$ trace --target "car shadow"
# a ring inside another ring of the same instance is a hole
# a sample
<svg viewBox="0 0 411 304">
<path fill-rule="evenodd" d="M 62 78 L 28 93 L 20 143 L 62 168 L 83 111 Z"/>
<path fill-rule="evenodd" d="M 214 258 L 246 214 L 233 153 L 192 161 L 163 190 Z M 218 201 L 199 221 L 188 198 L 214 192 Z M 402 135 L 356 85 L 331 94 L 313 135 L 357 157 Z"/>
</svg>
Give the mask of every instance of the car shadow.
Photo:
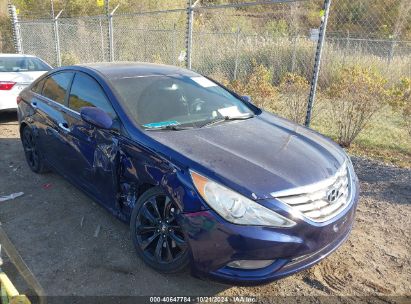
<svg viewBox="0 0 411 304">
<path fill-rule="evenodd" d="M 18 124 L 17 113 L 16 111 L 0 111 L 0 124 L 8 123 L 15 124 L 13 123 Z"/>
<path fill-rule="evenodd" d="M 381 201 L 385 201 L 398 204 L 411 204 L 411 169 L 390 166 L 374 160 L 358 157 L 352 157 L 352 161 L 356 172 L 361 183 L 360 188 L 360 195 L 364 197 L 369 197 Z"/>
</svg>

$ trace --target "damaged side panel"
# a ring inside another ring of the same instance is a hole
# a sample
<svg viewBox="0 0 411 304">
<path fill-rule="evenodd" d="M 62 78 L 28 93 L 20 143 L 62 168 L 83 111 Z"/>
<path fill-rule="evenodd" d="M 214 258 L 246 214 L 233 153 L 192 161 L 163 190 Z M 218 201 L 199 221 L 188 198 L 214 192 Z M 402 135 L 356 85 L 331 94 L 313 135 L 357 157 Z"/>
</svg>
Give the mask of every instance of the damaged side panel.
<svg viewBox="0 0 411 304">
<path fill-rule="evenodd" d="M 72 175 L 70 179 L 98 200 L 107 209 L 114 215 L 124 221 L 128 221 L 139 196 L 151 187 L 161 186 L 167 193 L 180 207 L 185 212 L 192 212 L 206 209 L 192 187 L 191 179 L 187 170 L 178 167 L 165 157 L 160 157 L 158 153 L 144 147 L 125 137 L 106 130 L 95 128 L 75 117 L 66 116 L 66 120 L 72 127 L 71 132 L 65 135 L 64 154 L 66 160 L 63 165 L 67 168 L 62 172 L 70 172 Z"/>
<path fill-rule="evenodd" d="M 117 216 L 121 217 L 120 207 L 118 201 L 118 181 L 119 155 L 120 151 L 117 136 L 107 131 L 94 128 L 89 128 L 85 125 L 73 129 L 71 133 L 71 138 L 69 144 L 73 146 L 72 150 L 79 152 L 74 153 L 70 171 L 76 173 L 75 178 L 80 181 L 87 189 L 94 196 L 111 212 Z"/>
<path fill-rule="evenodd" d="M 162 176 L 170 172 L 170 168 L 160 159 L 155 157 L 148 151 L 143 148 L 139 148 L 134 144 L 126 139 L 123 139 L 120 145 L 119 162 L 119 175 L 118 179 L 120 195 L 120 206 L 124 215 L 129 218 L 139 196 L 148 188 L 160 185 Z"/>
<path fill-rule="evenodd" d="M 111 144 L 98 144 L 94 152 L 94 155 L 92 167 L 96 170 L 100 169 L 107 172 L 112 170 L 115 163 L 115 159 L 119 150 L 118 147 L 118 143 L 117 139 L 113 139 Z"/>
<path fill-rule="evenodd" d="M 153 152 L 141 147 L 139 147 L 125 139 L 120 144 L 119 176 L 120 204 L 125 216 L 129 219 L 132 211 L 140 195 L 151 187 L 157 186 L 161 186 L 167 193 L 185 212 L 192 211 L 197 211 L 205 209 L 201 202 L 193 205 L 194 197 L 198 197 L 191 185 L 190 178 L 185 171 L 175 166 L 167 160 L 158 156 Z"/>
</svg>

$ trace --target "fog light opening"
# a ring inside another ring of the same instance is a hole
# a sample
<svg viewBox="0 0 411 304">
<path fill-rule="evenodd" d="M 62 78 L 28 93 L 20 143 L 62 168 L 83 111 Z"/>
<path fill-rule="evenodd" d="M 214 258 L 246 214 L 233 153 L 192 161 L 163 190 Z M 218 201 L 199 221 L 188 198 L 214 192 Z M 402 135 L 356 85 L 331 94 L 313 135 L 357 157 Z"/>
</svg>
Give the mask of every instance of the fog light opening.
<svg viewBox="0 0 411 304">
<path fill-rule="evenodd" d="M 229 267 L 239 269 L 251 270 L 264 268 L 272 264 L 276 260 L 238 260 L 230 262 L 226 265 Z"/>
</svg>

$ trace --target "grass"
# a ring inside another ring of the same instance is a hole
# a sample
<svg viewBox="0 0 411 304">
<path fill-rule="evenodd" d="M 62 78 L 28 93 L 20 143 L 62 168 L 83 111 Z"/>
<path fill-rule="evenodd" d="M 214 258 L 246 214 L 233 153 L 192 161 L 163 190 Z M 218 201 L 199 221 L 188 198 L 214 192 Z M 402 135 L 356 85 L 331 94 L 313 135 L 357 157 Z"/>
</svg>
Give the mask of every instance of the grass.
<svg viewBox="0 0 411 304">
<path fill-rule="evenodd" d="M 385 107 L 384 109 L 375 115 L 369 124 L 358 136 L 348 150 L 349 153 L 360 156 L 377 159 L 387 163 L 407 168 L 411 168 L 411 137 L 406 128 L 404 120 L 400 114 L 392 111 L 389 107 Z M 336 132 L 326 118 L 327 109 L 324 109 L 312 123 L 312 128 L 336 140 Z"/>
<path fill-rule="evenodd" d="M 263 42 L 261 36 L 244 36 L 238 45 L 233 35 L 201 35 L 201 48 L 193 49 L 192 60 L 194 70 L 207 75 L 223 75 L 229 82 L 234 79 L 234 68 L 237 62 L 237 78 L 244 78 L 253 70 L 253 63 L 265 66 L 270 69 L 274 83 L 278 84 L 286 73 L 292 72 L 311 80 L 314 61 L 315 43 L 307 38 L 301 37 L 295 42 L 289 37 L 266 38 Z M 334 81 L 343 67 L 358 66 L 372 69 L 384 76 L 389 85 L 396 83 L 404 76 L 409 76 L 411 72 L 411 56 L 395 56 L 389 64 L 386 56 L 377 56 L 370 53 L 367 49 L 357 48 L 347 50 L 339 48 L 332 40 L 327 40 L 324 48 L 319 79 L 319 88 L 326 88 Z M 215 52 L 215 45 L 219 45 L 219 52 Z M 383 47 L 382 43 L 378 46 Z"/>
</svg>

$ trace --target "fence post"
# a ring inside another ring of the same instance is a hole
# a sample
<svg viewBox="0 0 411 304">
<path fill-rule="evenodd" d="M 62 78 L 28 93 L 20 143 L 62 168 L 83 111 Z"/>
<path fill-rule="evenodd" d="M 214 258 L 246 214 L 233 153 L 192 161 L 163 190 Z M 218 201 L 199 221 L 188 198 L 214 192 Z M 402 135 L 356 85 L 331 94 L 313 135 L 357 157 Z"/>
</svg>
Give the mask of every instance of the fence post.
<svg viewBox="0 0 411 304">
<path fill-rule="evenodd" d="M 347 30 L 347 37 L 346 46 L 346 50 L 348 50 L 349 52 L 350 48 L 350 32 L 351 31 Z"/>
<path fill-rule="evenodd" d="M 112 62 L 114 61 L 114 48 L 113 43 L 114 45 L 113 32 L 113 25 L 112 21 L 113 17 L 111 13 L 109 13 L 108 18 L 108 25 L 109 47 L 109 61 Z"/>
<path fill-rule="evenodd" d="M 112 62 L 114 61 L 114 43 L 113 24 L 113 16 L 116 10 L 118 9 L 119 5 L 119 3 L 110 13 L 109 8 L 109 1 L 111 0 L 105 0 L 105 9 L 108 21 L 108 45 L 109 61 Z"/>
<path fill-rule="evenodd" d="M 188 0 L 187 15 L 188 13 L 187 19 L 186 48 L 186 67 L 191 70 L 191 61 L 192 45 L 192 41 L 193 21 L 193 11 L 192 0 Z"/>
<path fill-rule="evenodd" d="M 396 45 L 396 39 L 394 35 L 390 36 L 391 43 L 390 44 L 390 49 L 388 55 L 388 64 L 391 64 L 392 61 L 394 56 L 394 52 Z"/>
<path fill-rule="evenodd" d="M 174 23 L 173 28 L 172 46 L 172 60 L 174 65 L 177 65 L 178 55 L 177 57 L 176 48 L 176 44 L 177 36 L 176 27 L 176 23 Z"/>
<path fill-rule="evenodd" d="M 292 53 L 291 68 L 291 73 L 294 73 L 295 71 L 296 62 L 297 54 L 297 40 L 298 38 L 296 33 L 294 33 L 294 37 L 292 39 L 293 49 Z"/>
<path fill-rule="evenodd" d="M 118 9 L 119 5 L 120 4 L 118 4 L 109 15 L 108 23 L 109 29 L 108 27 L 109 33 L 109 46 L 110 62 L 113 62 L 114 60 L 114 43 L 113 24 L 113 17 L 116 10 Z"/>
<path fill-rule="evenodd" d="M 235 53 L 236 51 L 235 58 L 235 63 L 233 76 L 235 81 L 237 79 L 238 67 L 239 56 L 239 52 L 240 34 L 240 28 L 237 28 L 236 38 Z"/>
<path fill-rule="evenodd" d="M 60 16 L 63 10 L 61 10 L 53 20 L 54 24 L 54 36 L 55 44 L 56 58 L 57 66 L 60 67 L 62 63 L 61 60 L 60 40 L 59 34 L 59 30 L 58 19 Z"/>
<path fill-rule="evenodd" d="M 100 32 L 101 48 L 101 55 L 102 57 L 101 56 L 103 63 L 105 60 L 104 43 L 104 38 L 102 22 L 102 16 L 99 16 L 99 24 Z"/>
<path fill-rule="evenodd" d="M 346 41 L 343 51 L 343 59 L 342 61 L 344 66 L 346 62 L 346 54 L 349 53 L 350 53 L 350 49 L 351 45 L 350 40 L 350 32 L 351 31 L 347 30 L 347 34 Z M 342 43 L 341 44 L 342 46 Z"/>
<path fill-rule="evenodd" d="M 10 0 L 8 3 L 8 10 L 9 14 L 12 24 L 13 37 L 14 45 L 16 53 L 21 54 L 23 53 L 22 42 L 20 27 L 16 10 L 16 8 L 13 4 L 12 6 Z"/>
<path fill-rule="evenodd" d="M 106 14 L 108 28 L 107 29 L 107 47 L 108 61 L 110 61 L 110 56 L 111 58 L 110 52 L 111 54 L 110 42 L 110 38 L 111 34 L 110 34 L 109 13 L 110 15 L 109 6 L 109 1 L 111 0 L 105 0 L 105 16 Z"/>
<path fill-rule="evenodd" d="M 318 39 L 316 52 L 312 79 L 309 97 L 308 101 L 306 117 L 305 122 L 305 126 L 309 127 L 311 122 L 311 118 L 313 105 L 315 100 L 320 67 L 324 41 L 325 40 L 326 30 L 331 2 L 331 0 L 324 0 L 323 15 L 321 19 L 321 22 L 319 34 L 319 39 Z"/>
</svg>

